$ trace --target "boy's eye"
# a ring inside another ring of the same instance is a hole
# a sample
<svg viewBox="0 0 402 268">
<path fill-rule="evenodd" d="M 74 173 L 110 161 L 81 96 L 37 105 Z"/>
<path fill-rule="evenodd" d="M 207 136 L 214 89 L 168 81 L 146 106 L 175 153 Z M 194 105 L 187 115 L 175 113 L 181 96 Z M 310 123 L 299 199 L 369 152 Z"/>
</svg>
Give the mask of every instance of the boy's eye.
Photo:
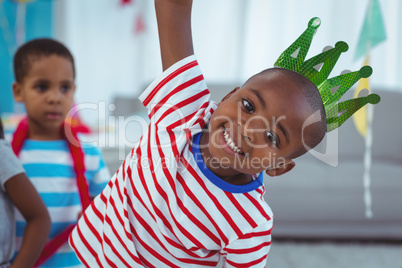
<svg viewBox="0 0 402 268">
<path fill-rule="evenodd" d="M 65 93 L 66 92 L 68 92 L 71 88 L 71 86 L 67 85 L 65 85 L 61 87 L 61 91 Z"/>
<path fill-rule="evenodd" d="M 36 85 L 35 88 L 37 90 L 40 92 L 43 92 L 47 90 L 47 85 L 43 84 L 38 84 L 40 85 Z"/>
<path fill-rule="evenodd" d="M 269 141 L 276 147 L 280 146 L 279 145 L 279 139 L 276 135 L 276 134 L 270 131 L 267 131 L 266 133 Z"/>
<path fill-rule="evenodd" d="M 254 108 L 252 104 L 248 101 L 244 99 L 243 100 L 243 105 L 245 108 L 249 113 L 253 113 L 254 112 Z"/>
</svg>

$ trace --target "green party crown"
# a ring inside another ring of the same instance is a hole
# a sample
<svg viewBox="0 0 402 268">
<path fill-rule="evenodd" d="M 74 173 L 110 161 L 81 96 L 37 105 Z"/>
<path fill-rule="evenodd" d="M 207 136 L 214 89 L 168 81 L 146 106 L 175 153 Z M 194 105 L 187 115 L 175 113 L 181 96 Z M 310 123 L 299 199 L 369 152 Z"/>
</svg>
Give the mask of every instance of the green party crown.
<svg viewBox="0 0 402 268">
<path fill-rule="evenodd" d="M 330 73 L 334 67 L 341 53 L 348 51 L 348 44 L 342 41 L 336 43 L 335 47 L 325 51 L 305 61 L 306 56 L 312 41 L 316 29 L 320 26 L 321 20 L 316 17 L 310 20 L 308 24 L 308 28 L 300 35 L 298 39 L 285 50 L 276 61 L 275 66 L 280 67 L 297 72 L 303 75 L 313 82 L 318 87 L 325 110 L 327 119 L 327 133 L 342 125 L 346 120 L 362 107 L 368 103 L 375 104 L 380 101 L 380 97 L 376 94 L 371 94 L 367 96 L 352 99 L 339 103 L 340 98 L 345 94 L 347 90 L 361 78 L 368 78 L 372 73 L 372 68 L 369 66 L 363 66 L 360 70 L 344 74 L 328 79 Z M 331 93 L 334 89 L 335 93 Z"/>
</svg>

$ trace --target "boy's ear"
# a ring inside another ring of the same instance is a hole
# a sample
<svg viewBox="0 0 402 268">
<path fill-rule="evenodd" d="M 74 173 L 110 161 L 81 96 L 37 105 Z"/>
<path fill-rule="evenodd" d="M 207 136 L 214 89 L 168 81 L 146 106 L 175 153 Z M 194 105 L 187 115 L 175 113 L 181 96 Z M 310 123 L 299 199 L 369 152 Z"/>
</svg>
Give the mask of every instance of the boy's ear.
<svg viewBox="0 0 402 268">
<path fill-rule="evenodd" d="M 237 87 L 235 88 L 224 97 L 221 101 L 221 102 L 226 100 L 227 99 L 234 93 L 241 88 L 239 87 Z"/>
<path fill-rule="evenodd" d="M 294 168 L 296 164 L 295 163 L 292 159 L 291 161 L 281 166 L 271 169 L 266 170 L 266 174 L 272 177 L 279 176 L 284 174 L 288 172 Z"/>
<path fill-rule="evenodd" d="M 24 102 L 24 100 L 22 92 L 22 88 L 21 84 L 17 82 L 13 82 L 12 87 L 13 94 L 15 101 L 20 102 Z"/>
</svg>

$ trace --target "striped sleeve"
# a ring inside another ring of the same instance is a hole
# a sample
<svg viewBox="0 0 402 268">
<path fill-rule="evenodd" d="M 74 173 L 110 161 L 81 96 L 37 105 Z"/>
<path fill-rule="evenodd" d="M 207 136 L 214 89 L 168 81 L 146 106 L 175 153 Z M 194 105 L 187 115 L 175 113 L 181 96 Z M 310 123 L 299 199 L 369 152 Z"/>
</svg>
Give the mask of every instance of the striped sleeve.
<svg viewBox="0 0 402 268">
<path fill-rule="evenodd" d="M 221 253 L 224 257 L 224 267 L 228 268 L 235 267 L 265 267 L 268 254 L 270 249 L 271 241 L 272 220 L 270 220 L 261 225 L 257 226 L 253 231 L 228 244 L 227 246 L 222 249 Z"/>
<path fill-rule="evenodd" d="M 174 128 L 193 123 L 188 117 L 196 117 L 196 113 L 201 111 L 199 109 L 209 101 L 210 94 L 196 59 L 194 55 L 186 58 L 176 63 L 169 68 L 150 85 L 141 95 L 139 99 L 148 110 L 148 116 L 152 125 L 162 126 Z"/>
</svg>

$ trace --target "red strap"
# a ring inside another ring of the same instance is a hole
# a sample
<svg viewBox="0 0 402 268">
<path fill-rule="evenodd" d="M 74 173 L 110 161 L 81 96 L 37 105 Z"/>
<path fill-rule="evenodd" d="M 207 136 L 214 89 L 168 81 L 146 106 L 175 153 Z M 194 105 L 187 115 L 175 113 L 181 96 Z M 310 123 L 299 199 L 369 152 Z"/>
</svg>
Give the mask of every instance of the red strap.
<svg viewBox="0 0 402 268">
<path fill-rule="evenodd" d="M 74 170 L 76 174 L 77 178 L 77 184 L 79 191 L 80 198 L 83 210 L 83 211 L 89 206 L 91 202 L 89 194 L 88 186 L 87 181 L 85 177 L 85 160 L 83 151 L 76 132 L 74 128 L 67 124 L 62 125 L 63 130 L 62 133 L 68 144 L 68 146 L 74 162 Z"/>
<path fill-rule="evenodd" d="M 85 171 L 84 154 L 83 152 L 75 130 L 70 125 L 64 124 L 62 126 L 62 136 L 66 139 L 74 164 L 74 170 L 76 174 L 76 179 L 83 211 L 87 208 L 90 203 L 90 199 L 87 181 L 85 177 Z M 59 247 L 68 241 L 68 236 L 75 226 L 75 224 L 72 224 L 47 243 L 40 256 L 34 266 L 36 267 L 41 265 L 57 251 Z M 25 117 L 19 124 L 15 132 L 14 133 L 12 143 L 11 143 L 14 153 L 18 156 L 23 146 L 24 142 L 28 137 L 29 130 L 28 127 L 28 121 Z"/>
<path fill-rule="evenodd" d="M 21 120 L 15 131 L 13 135 L 12 143 L 11 143 L 14 153 L 18 156 L 23 146 L 24 141 L 28 138 L 28 123 L 27 118 L 25 118 Z"/>
</svg>

